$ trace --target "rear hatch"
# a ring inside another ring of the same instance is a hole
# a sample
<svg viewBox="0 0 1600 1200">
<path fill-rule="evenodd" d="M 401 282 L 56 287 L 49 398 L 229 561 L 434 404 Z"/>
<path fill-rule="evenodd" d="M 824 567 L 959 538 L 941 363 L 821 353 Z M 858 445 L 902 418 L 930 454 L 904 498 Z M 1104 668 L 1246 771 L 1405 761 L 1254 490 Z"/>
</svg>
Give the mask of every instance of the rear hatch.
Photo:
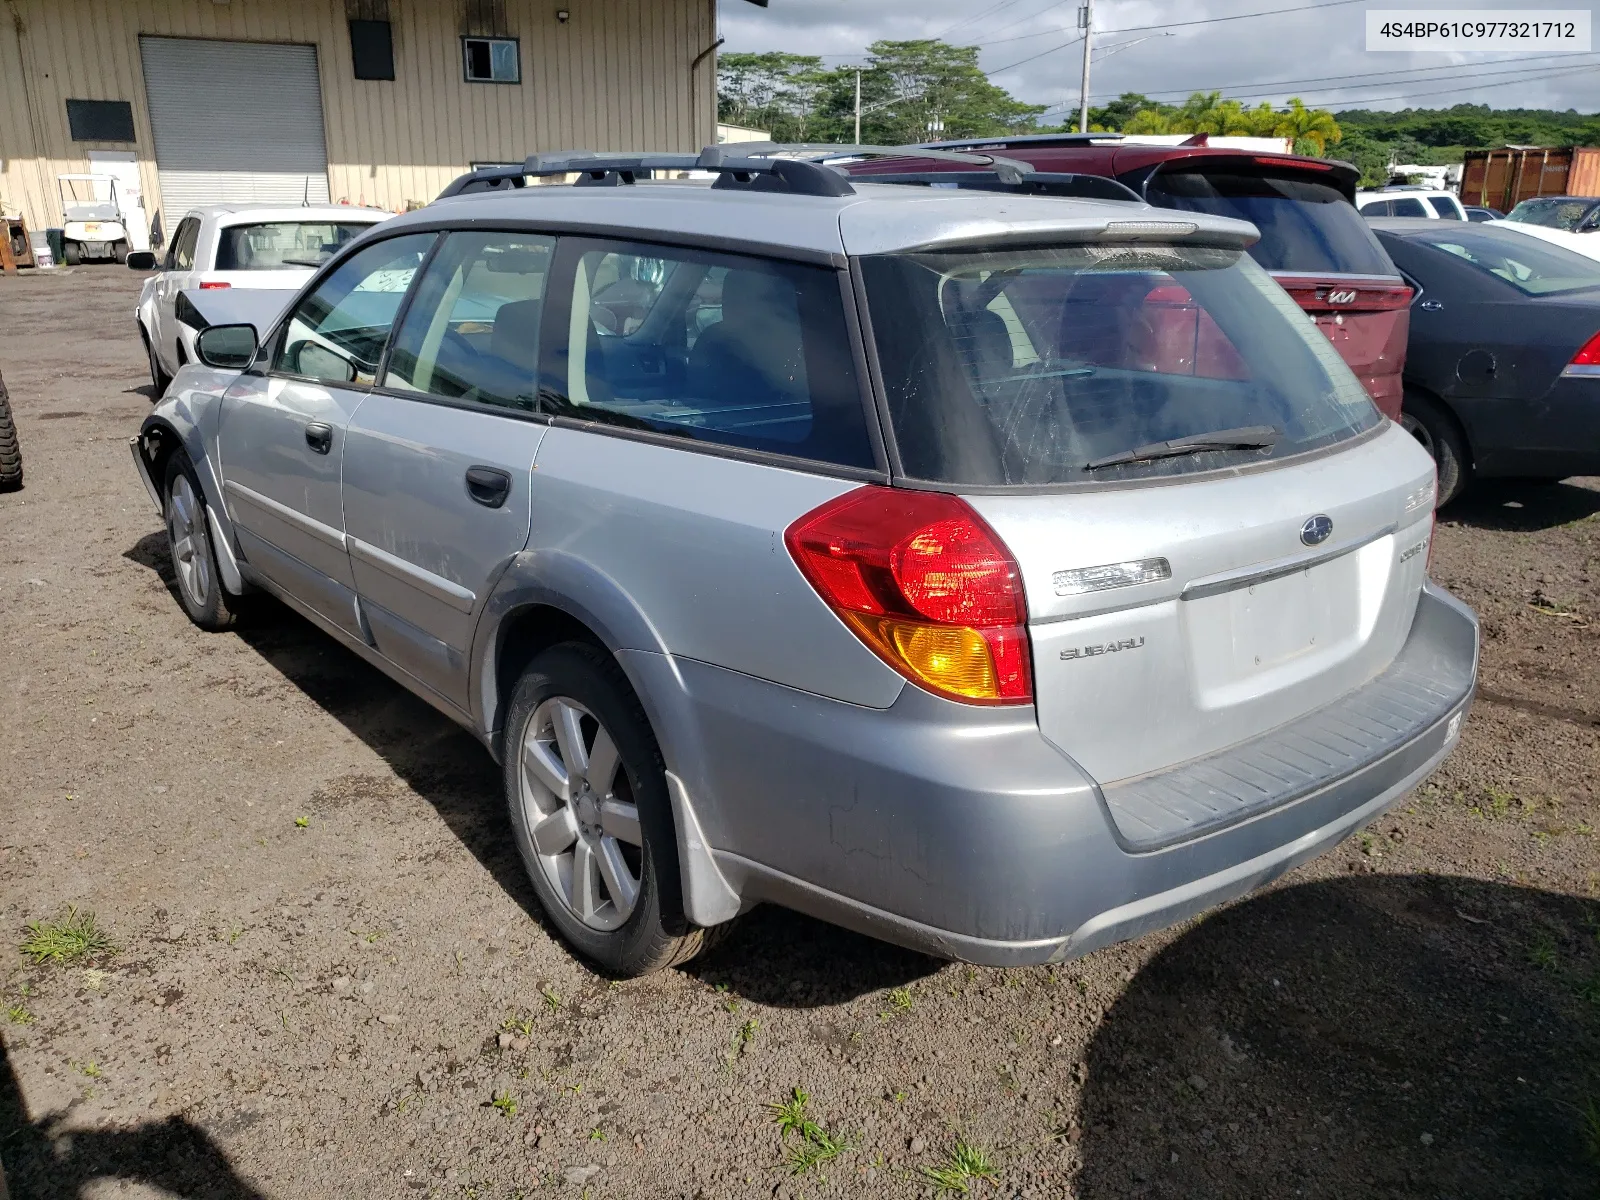
<svg viewBox="0 0 1600 1200">
<path fill-rule="evenodd" d="M 1246 219 L 1257 226 L 1263 236 L 1250 252 L 1309 313 L 1385 414 L 1398 420 L 1402 395 L 1402 373 L 1409 326 L 1410 290 L 1351 201 L 1334 170 L 1268 156 L 1211 156 L 1180 158 L 1163 163 L 1143 180 L 1143 194 L 1152 205 Z"/>
<path fill-rule="evenodd" d="M 1244 741 L 1320 708 L 1384 671 L 1405 641 L 1423 582 L 1432 511 L 1433 465 L 1410 437 L 1380 421 L 1349 369 L 1243 252 L 1203 246 L 1095 245 L 888 254 L 862 259 L 870 309 L 896 316 L 873 327 L 903 473 L 962 494 L 1016 557 L 1026 597 L 1037 715 L 1042 733 L 1103 784 L 1124 780 Z"/>
</svg>

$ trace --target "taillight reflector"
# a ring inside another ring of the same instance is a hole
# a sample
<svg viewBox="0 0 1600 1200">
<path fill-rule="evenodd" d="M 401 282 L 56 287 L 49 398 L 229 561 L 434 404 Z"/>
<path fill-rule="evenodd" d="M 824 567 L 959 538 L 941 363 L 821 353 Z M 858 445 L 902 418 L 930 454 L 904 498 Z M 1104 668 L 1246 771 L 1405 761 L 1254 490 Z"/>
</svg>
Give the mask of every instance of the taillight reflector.
<svg viewBox="0 0 1600 1200">
<path fill-rule="evenodd" d="M 206 290 L 227 289 L 231 287 L 231 283 L 224 281 L 203 281 L 197 286 L 202 290 Z"/>
<path fill-rule="evenodd" d="M 969 702 L 995 704 L 1032 702 L 1032 676 L 1026 629 L 1026 606 L 1017 565 L 998 537 L 966 503 L 951 495 L 868 485 L 835 498 L 797 520 L 785 533 L 785 542 L 798 567 L 826 603 L 865 644 L 905 677 L 937 694 Z"/>
</svg>

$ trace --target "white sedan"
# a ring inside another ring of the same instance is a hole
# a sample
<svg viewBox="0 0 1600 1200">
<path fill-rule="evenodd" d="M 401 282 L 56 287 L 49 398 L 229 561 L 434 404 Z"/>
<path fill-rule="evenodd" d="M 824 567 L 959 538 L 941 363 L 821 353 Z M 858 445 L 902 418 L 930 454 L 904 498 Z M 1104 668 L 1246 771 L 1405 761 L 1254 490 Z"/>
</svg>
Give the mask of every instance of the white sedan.
<svg viewBox="0 0 1600 1200">
<path fill-rule="evenodd" d="M 1565 248 L 1595 260 L 1600 260 L 1600 228 L 1589 228 L 1582 232 L 1573 232 L 1565 229 L 1506 219 L 1490 221 L 1483 224 L 1512 230 Z"/>
<path fill-rule="evenodd" d="M 163 394 L 174 373 L 184 364 L 196 361 L 194 339 L 206 323 L 184 295 L 186 290 L 243 289 L 282 291 L 284 301 L 307 282 L 319 266 L 348 241 L 393 214 L 380 210 L 339 205 L 292 207 L 207 206 L 185 213 L 170 238 L 163 263 L 153 254 L 130 254 L 127 265 L 138 270 L 161 269 L 144 282 L 136 314 L 149 359 L 151 377 L 158 394 Z"/>
</svg>

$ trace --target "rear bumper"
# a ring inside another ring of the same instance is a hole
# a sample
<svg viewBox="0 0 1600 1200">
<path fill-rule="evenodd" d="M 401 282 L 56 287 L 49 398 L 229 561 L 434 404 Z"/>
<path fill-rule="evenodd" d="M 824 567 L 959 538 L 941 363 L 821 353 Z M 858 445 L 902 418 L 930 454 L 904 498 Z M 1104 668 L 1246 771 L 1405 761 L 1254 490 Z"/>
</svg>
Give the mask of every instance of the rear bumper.
<svg viewBox="0 0 1600 1200">
<path fill-rule="evenodd" d="M 1600 375 L 1564 374 L 1537 400 L 1458 398 L 1452 400 L 1469 428 L 1475 471 L 1480 477 L 1527 476 L 1556 478 L 1600 474 Z"/>
<path fill-rule="evenodd" d="M 1331 756 L 1323 774 L 1299 777 L 1270 803 L 1242 803 L 1208 821 L 1186 811 L 1189 831 L 1138 844 L 1113 816 L 1119 788 L 1107 793 L 1040 735 L 1031 710 L 980 709 L 939 700 L 911 687 L 886 711 L 841 704 L 702 664 L 625 651 L 623 660 L 646 695 L 660 685 L 687 693 L 679 718 L 657 723 L 667 757 L 693 801 L 717 867 L 744 904 L 773 901 L 873 936 L 950 958 L 1000 966 L 1059 961 L 1172 924 L 1257 888 L 1344 839 L 1425 779 L 1454 746 L 1477 679 L 1478 623 L 1469 609 L 1431 584 L 1423 594 L 1402 659 L 1433 683 L 1430 702 L 1398 714 L 1370 685 L 1360 690 L 1391 714 L 1358 755 Z M 1302 725 L 1307 736 L 1329 737 L 1323 710 L 1227 753 L 1246 755 Z M 1227 769 L 1226 753 L 1206 759 L 1211 779 Z"/>
</svg>

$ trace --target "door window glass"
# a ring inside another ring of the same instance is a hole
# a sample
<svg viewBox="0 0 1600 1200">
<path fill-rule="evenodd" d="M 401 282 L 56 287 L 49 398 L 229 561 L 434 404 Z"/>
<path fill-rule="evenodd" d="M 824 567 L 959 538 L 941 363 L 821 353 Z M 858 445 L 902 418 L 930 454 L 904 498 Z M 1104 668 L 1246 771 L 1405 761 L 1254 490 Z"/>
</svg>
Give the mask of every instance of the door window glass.
<svg viewBox="0 0 1600 1200">
<path fill-rule="evenodd" d="M 536 405 L 539 334 L 545 283 L 555 239 L 511 233 L 452 233 L 432 261 L 395 339 L 383 386 L 530 410 Z"/>
<path fill-rule="evenodd" d="M 384 240 L 357 252 L 326 277 L 294 310 L 286 325 L 272 363 L 275 371 L 331 383 L 371 385 L 398 308 L 416 271 L 435 238 L 433 233 L 421 233 Z"/>
<path fill-rule="evenodd" d="M 193 269 L 193 262 L 200 222 L 197 218 L 187 218 L 181 221 L 173 242 L 169 269 L 188 270 Z"/>
<path fill-rule="evenodd" d="M 1426 217 L 1428 213 L 1421 200 L 1414 197 L 1408 197 L 1392 200 L 1390 211 L 1392 215 L 1400 217 Z"/>
<path fill-rule="evenodd" d="M 1457 220 L 1462 219 L 1462 214 L 1453 200 L 1448 197 L 1429 197 L 1429 203 L 1440 218 Z"/>
<path fill-rule="evenodd" d="M 587 250 L 579 256 L 574 280 L 563 375 L 545 389 L 545 405 L 559 414 L 722 444 L 865 468 L 875 466 L 837 276 L 828 269 L 691 251 L 619 246 Z"/>
<path fill-rule="evenodd" d="M 1390 215 L 1390 202 L 1381 200 L 1364 203 L 1359 210 L 1364 217 Z"/>
</svg>

